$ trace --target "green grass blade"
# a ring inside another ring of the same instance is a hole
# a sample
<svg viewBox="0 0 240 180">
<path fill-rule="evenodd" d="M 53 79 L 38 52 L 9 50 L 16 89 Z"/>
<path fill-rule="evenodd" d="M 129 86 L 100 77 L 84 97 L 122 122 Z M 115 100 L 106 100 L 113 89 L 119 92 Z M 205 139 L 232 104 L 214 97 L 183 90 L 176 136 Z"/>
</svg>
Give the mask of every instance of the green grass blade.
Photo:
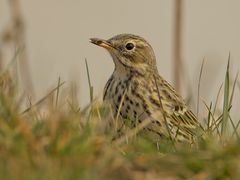
<svg viewBox="0 0 240 180">
<path fill-rule="evenodd" d="M 240 138 L 237 130 L 239 126 L 239 120 L 238 122 L 236 126 L 235 126 L 233 121 L 230 115 L 229 118 L 229 119 L 233 129 L 232 138 L 235 134 L 237 139 L 239 142 Z"/>
<path fill-rule="evenodd" d="M 89 87 L 90 99 L 91 104 L 93 101 L 93 86 L 91 84 L 90 75 L 88 65 L 87 60 L 85 57 L 86 71 L 87 69 L 88 83 Z"/>
<path fill-rule="evenodd" d="M 221 90 L 223 86 L 223 84 L 221 84 L 219 89 L 217 95 L 215 102 L 215 104 L 213 110 L 213 116 L 214 116 L 216 111 L 218 102 L 220 95 Z"/>
<path fill-rule="evenodd" d="M 229 54 L 227 68 L 226 74 L 225 75 L 224 90 L 224 94 L 223 111 L 223 115 L 221 130 L 221 135 L 223 136 L 225 133 L 228 119 L 229 115 L 229 110 L 228 112 L 229 106 L 229 80 L 230 82 L 229 77 L 229 72 L 230 56 L 230 52 Z"/>
<path fill-rule="evenodd" d="M 200 93 L 200 88 L 202 75 L 205 59 L 205 57 L 202 62 L 199 76 L 198 84 L 197 99 L 197 117 L 198 119 L 199 111 L 199 107 Z"/>
<path fill-rule="evenodd" d="M 239 72 L 238 71 L 234 80 L 233 86 L 230 98 L 229 103 L 231 106 L 233 99 L 235 90 L 237 81 L 238 79 Z"/>
<path fill-rule="evenodd" d="M 61 81 L 60 77 L 59 75 L 57 88 L 56 97 L 55 105 L 57 108 L 59 97 L 60 85 Z"/>
</svg>

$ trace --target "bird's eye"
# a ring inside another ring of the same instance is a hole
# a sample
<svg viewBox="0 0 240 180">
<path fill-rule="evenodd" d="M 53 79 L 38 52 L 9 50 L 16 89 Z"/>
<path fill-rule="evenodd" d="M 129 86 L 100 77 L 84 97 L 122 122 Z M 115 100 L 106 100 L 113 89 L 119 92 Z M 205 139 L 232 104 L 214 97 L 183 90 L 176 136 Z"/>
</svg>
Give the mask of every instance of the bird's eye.
<svg viewBox="0 0 240 180">
<path fill-rule="evenodd" d="M 135 47 L 133 43 L 127 43 L 125 47 L 126 47 L 127 50 L 131 50 Z"/>
</svg>

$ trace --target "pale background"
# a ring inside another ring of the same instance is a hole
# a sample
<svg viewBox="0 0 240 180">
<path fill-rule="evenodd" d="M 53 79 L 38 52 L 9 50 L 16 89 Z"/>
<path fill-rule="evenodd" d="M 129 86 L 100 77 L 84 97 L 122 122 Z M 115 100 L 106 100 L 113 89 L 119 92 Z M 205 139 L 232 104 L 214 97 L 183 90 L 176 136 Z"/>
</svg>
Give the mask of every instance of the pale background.
<svg viewBox="0 0 240 180">
<path fill-rule="evenodd" d="M 107 0 L 43 0 L 39 1 L 27 0 L 21 0 L 22 13 L 26 24 L 27 48 L 31 75 L 37 99 L 42 97 L 53 87 L 57 84 L 57 80 L 59 76 L 68 83 L 72 81 L 77 81 L 79 88 L 79 98 L 82 106 L 89 102 L 89 92 L 87 80 L 87 76 L 84 59 L 87 58 L 90 70 L 92 83 L 94 87 L 94 95 L 100 97 L 105 83 L 113 70 L 113 63 L 110 57 L 106 51 L 89 43 L 89 37 L 109 38 L 120 33 L 134 33 L 142 36 L 150 42 L 155 51 L 159 71 L 169 82 L 173 82 L 173 57 L 174 0 L 151 0 L 147 1 L 135 0 L 123 0 L 119 1 Z M 240 63 L 240 0 L 228 0 L 187 0 L 184 1 L 182 59 L 183 59 L 185 74 L 183 74 L 185 81 L 182 85 L 182 94 L 186 97 L 189 93 L 189 85 L 196 101 L 197 84 L 201 63 L 204 57 L 206 58 L 202 79 L 201 88 L 201 97 L 208 103 L 215 100 L 217 93 L 219 87 L 224 80 L 224 76 L 229 52 L 231 52 L 231 73 L 233 78 L 238 70 Z M 9 15 L 7 0 L 0 0 L 0 33 L 8 25 Z M 239 88 L 237 88 L 235 102 L 238 102 L 234 109 L 239 109 Z M 6 56 L 9 61 L 12 56 Z M 9 52 L 13 52 L 12 48 Z"/>
</svg>

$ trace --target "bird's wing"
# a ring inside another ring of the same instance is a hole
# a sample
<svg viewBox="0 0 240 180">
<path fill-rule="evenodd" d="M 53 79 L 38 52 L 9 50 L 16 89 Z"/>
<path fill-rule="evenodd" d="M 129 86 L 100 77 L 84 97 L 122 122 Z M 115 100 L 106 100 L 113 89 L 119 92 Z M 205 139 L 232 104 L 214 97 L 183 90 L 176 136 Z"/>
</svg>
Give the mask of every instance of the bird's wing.
<svg viewBox="0 0 240 180">
<path fill-rule="evenodd" d="M 151 97 L 150 101 L 155 102 L 155 110 L 152 111 L 156 111 L 157 107 L 161 113 L 164 112 L 166 121 L 170 128 L 171 132 L 175 137 L 179 136 L 179 138 L 182 137 L 184 139 L 188 139 L 193 137 L 191 136 L 197 135 L 198 129 L 203 129 L 198 121 L 196 116 L 194 114 L 186 105 L 182 97 L 176 93 L 174 89 L 168 82 L 164 80 L 160 77 L 157 82 L 158 87 L 155 86 L 151 95 Z M 159 117 L 159 114 L 158 117 L 156 116 L 153 118 L 155 119 Z M 162 111 L 160 108 L 162 103 Z"/>
<path fill-rule="evenodd" d="M 187 109 L 186 109 L 182 111 L 172 111 L 174 112 L 170 115 L 170 119 L 169 119 L 173 125 L 174 124 L 178 129 L 179 127 L 179 132 L 178 130 L 179 135 L 187 135 L 194 136 L 198 135 L 198 132 L 203 129 L 200 123 L 198 122 L 196 117 L 191 110 Z"/>
</svg>

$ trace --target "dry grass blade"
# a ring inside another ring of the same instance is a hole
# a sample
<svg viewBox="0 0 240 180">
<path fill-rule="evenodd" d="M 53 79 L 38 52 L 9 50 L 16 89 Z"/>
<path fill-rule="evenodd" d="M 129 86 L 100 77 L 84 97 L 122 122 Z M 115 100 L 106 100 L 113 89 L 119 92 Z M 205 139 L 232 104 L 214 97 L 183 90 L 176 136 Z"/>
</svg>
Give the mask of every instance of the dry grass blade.
<svg viewBox="0 0 240 180">
<path fill-rule="evenodd" d="M 236 126 L 234 126 L 234 132 L 232 133 L 232 138 L 234 136 L 234 134 L 236 135 L 238 141 L 240 140 L 240 137 L 237 131 L 240 124 L 240 120 L 237 122 Z M 231 122 L 233 122 L 233 120 L 231 119 Z M 230 117 L 231 118 L 231 117 Z M 234 125 L 234 124 L 233 125 Z"/>
<path fill-rule="evenodd" d="M 136 136 L 137 133 L 150 124 L 152 120 L 149 118 L 146 119 L 142 122 L 137 125 L 139 126 L 135 126 L 137 127 L 131 129 L 125 133 L 126 134 L 122 136 L 114 141 L 113 140 L 113 145 L 116 146 L 118 146 L 126 141 L 126 139 L 132 138 L 132 137 Z"/>
<path fill-rule="evenodd" d="M 238 121 L 237 126 L 235 126 L 233 121 L 231 117 L 232 116 L 229 116 L 230 122 L 233 128 L 233 132 L 232 137 L 235 133 L 237 139 L 240 140 L 240 139 L 239 135 L 237 131 L 239 122 Z"/>
<path fill-rule="evenodd" d="M 120 101 L 119 105 L 117 106 L 119 106 L 117 110 L 117 114 L 115 115 L 113 115 L 113 120 L 114 118 L 113 125 L 113 126 L 115 130 L 116 131 L 120 130 L 119 127 L 119 121 L 120 123 L 119 118 L 120 114 L 124 100 L 126 95 L 127 90 L 127 86 L 126 89 L 125 89 Z M 111 112 L 113 112 L 112 110 Z"/>
<path fill-rule="evenodd" d="M 202 62 L 199 76 L 198 84 L 197 99 L 197 117 L 198 119 L 199 111 L 199 107 L 200 95 L 200 91 L 201 79 L 204 65 L 205 59 L 205 57 Z"/>
<path fill-rule="evenodd" d="M 58 79 L 58 83 L 57 87 L 59 88 L 57 88 L 56 97 L 55 105 L 57 108 L 59 97 L 60 85 L 61 81 L 60 76 Z"/>
<path fill-rule="evenodd" d="M 27 88 L 26 89 L 31 95 L 32 96 L 34 97 L 34 92 L 31 78 L 29 65 L 28 63 L 28 59 L 26 45 L 25 26 L 23 18 L 21 11 L 20 5 L 20 1 L 18 0 L 12 0 L 8 1 L 10 9 L 11 16 L 12 22 L 12 26 L 13 24 L 12 30 L 14 34 L 13 42 L 15 47 L 20 48 L 24 49 L 23 50 L 21 54 L 20 56 L 19 54 L 19 62 L 21 74 L 23 78 L 23 82 Z"/>
<path fill-rule="evenodd" d="M 209 130 L 213 133 L 215 130 L 216 127 L 217 133 L 220 137 L 220 132 L 218 128 L 219 124 L 217 124 L 217 121 L 219 120 L 215 120 L 214 116 L 211 111 L 212 103 L 211 104 L 209 108 L 205 101 L 203 101 L 204 104 L 208 111 L 208 116 L 207 127 L 208 125 L 207 130 Z M 211 121 L 211 117 L 212 119 L 212 124 Z"/>
<path fill-rule="evenodd" d="M 181 89 L 180 85 L 180 79 L 181 65 L 182 67 L 181 60 L 181 55 L 182 51 L 181 47 L 182 39 L 182 25 L 183 15 L 182 17 L 183 9 L 183 1 L 181 0 L 176 0 L 175 3 L 175 20 L 174 37 L 175 41 L 174 46 L 174 56 L 175 54 L 174 61 L 174 78 L 175 88 L 179 93 Z"/>
<path fill-rule="evenodd" d="M 213 116 L 214 116 L 216 111 L 218 102 L 220 95 L 221 90 L 223 86 L 223 85 L 222 83 L 218 91 L 215 103 L 213 111 Z"/>
<path fill-rule="evenodd" d="M 117 109 L 116 122 L 117 122 L 121 111 L 124 100 L 126 95 L 127 89 L 128 88 L 125 89 L 120 101 L 118 111 Z"/>
<path fill-rule="evenodd" d="M 30 107 L 23 111 L 21 114 L 24 114 L 31 110 L 33 108 L 38 106 L 43 102 L 51 95 L 63 85 L 66 83 L 64 82 L 63 82 L 59 84 L 56 88 L 52 89 L 49 93 L 34 104 Z"/>
<path fill-rule="evenodd" d="M 209 108 L 208 112 L 209 110 L 208 114 L 207 125 L 208 130 L 210 128 L 211 118 L 211 117 L 214 118 L 214 117 L 210 115 L 212 115 L 211 112 L 212 107 L 212 103 L 211 101 Z M 211 120 L 214 121 L 216 120 Z"/>
<path fill-rule="evenodd" d="M 163 106 L 160 93 L 159 88 L 157 84 L 157 81 L 155 76 L 153 76 L 154 78 L 155 83 L 158 94 L 159 102 L 160 106 L 160 110 L 162 113 L 164 120 L 167 131 L 170 139 L 174 146 L 174 140 L 171 135 L 170 128 L 169 128 L 165 112 Z"/>
</svg>

